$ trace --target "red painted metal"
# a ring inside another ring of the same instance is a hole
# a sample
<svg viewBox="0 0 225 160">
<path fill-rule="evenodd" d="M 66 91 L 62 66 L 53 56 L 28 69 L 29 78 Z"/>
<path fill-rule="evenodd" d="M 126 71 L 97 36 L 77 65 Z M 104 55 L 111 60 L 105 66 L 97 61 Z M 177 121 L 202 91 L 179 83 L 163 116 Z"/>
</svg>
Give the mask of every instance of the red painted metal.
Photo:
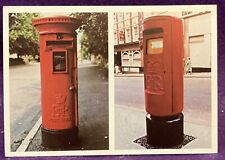
<svg viewBox="0 0 225 160">
<path fill-rule="evenodd" d="M 169 16 L 156 16 L 145 19 L 144 24 L 143 41 L 144 63 L 145 94 L 145 107 L 147 112 L 153 116 L 163 117 L 164 116 L 170 116 L 175 115 L 182 112 L 183 108 L 183 32 L 182 21 L 177 18 Z"/>
<path fill-rule="evenodd" d="M 76 19 L 71 17 L 62 16 L 58 17 L 52 17 L 36 19 L 32 21 L 33 26 L 35 26 L 39 33 L 40 46 L 41 88 L 42 117 L 42 124 L 43 128 L 50 130 L 57 130 L 68 129 L 78 127 L 78 97 L 77 92 L 78 88 L 77 77 L 77 45 L 76 47 L 77 35 L 75 31 L 79 26 L 80 22 Z"/>
</svg>

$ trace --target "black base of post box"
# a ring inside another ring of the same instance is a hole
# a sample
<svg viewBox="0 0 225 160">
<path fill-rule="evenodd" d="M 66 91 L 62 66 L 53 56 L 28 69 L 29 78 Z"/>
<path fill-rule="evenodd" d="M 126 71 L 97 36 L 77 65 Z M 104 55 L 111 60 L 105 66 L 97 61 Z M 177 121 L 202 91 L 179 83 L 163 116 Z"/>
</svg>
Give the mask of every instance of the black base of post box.
<svg viewBox="0 0 225 160">
<path fill-rule="evenodd" d="M 78 128 L 74 128 L 62 130 L 48 130 L 42 127 L 41 129 L 42 131 L 42 145 L 46 147 L 55 148 L 61 148 L 74 145 L 74 144 L 78 143 Z"/>
<path fill-rule="evenodd" d="M 152 116 L 149 114 L 146 115 L 146 119 L 147 135 L 147 143 L 153 146 L 158 147 L 166 148 L 176 146 L 182 143 L 183 141 L 184 136 L 183 129 L 183 114 L 181 113 L 176 115 L 168 117 L 158 117 Z"/>
</svg>

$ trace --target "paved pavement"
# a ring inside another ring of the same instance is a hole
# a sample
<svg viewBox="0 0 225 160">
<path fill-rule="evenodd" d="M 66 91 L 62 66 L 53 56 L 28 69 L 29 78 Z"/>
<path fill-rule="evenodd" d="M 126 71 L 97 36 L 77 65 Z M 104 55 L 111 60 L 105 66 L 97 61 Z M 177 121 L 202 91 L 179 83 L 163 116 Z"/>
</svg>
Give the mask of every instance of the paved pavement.
<svg viewBox="0 0 225 160">
<path fill-rule="evenodd" d="M 124 150 L 127 149 L 143 149 L 145 148 L 136 143 L 134 143 L 134 141 L 141 137 L 146 136 L 146 119 L 145 121 L 146 112 L 136 109 L 133 107 L 129 107 L 129 108 L 126 106 L 116 105 L 115 110 L 115 148 Z M 206 149 L 211 147 L 211 143 L 210 139 L 211 135 L 210 126 L 200 124 L 188 121 L 188 117 L 183 117 L 185 118 L 184 127 L 184 134 L 186 135 L 195 137 L 196 139 L 192 141 L 183 147 L 183 149 Z M 186 116 L 187 115 L 184 111 L 184 115 Z"/>
<path fill-rule="evenodd" d="M 63 150 L 99 150 L 108 149 L 108 141 L 109 143 L 108 137 L 109 133 L 108 132 L 108 90 L 108 81 L 104 70 L 95 65 L 88 63 L 80 64 L 78 70 L 78 92 L 79 126 L 79 136 L 80 144 L 67 148 L 63 148 L 55 149 L 47 148 L 41 145 L 41 133 L 40 128 L 37 133 L 28 147 L 27 151 L 40 151 Z"/>
<path fill-rule="evenodd" d="M 184 78 L 211 78 L 211 73 L 209 72 L 201 72 L 199 73 L 186 74 L 185 73 Z M 142 77 L 145 75 L 142 73 L 137 73 L 129 72 L 131 73 L 126 73 L 123 74 L 121 73 L 113 75 L 116 77 Z"/>
<path fill-rule="evenodd" d="M 144 90 L 143 77 L 139 76 L 135 77 L 115 77 L 115 141 L 115 145 L 116 149 L 142 149 L 144 148 L 133 142 L 135 140 L 146 135 L 145 123 L 145 119 L 146 113 L 144 109 Z M 207 77 L 203 78 L 197 78 L 194 77 L 190 78 L 184 78 L 184 131 L 185 134 L 197 138 L 190 143 L 184 146 L 183 148 L 210 148 L 211 142 L 211 79 Z M 216 110 L 216 106 L 213 106 L 214 110 Z"/>
</svg>

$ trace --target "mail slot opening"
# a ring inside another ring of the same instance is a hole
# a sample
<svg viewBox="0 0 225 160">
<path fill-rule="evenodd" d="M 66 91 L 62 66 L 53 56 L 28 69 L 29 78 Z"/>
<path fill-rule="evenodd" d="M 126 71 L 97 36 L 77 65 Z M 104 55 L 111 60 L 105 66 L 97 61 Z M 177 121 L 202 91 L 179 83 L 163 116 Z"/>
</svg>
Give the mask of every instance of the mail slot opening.
<svg viewBox="0 0 225 160">
<path fill-rule="evenodd" d="M 59 51 L 61 52 L 53 52 L 53 72 L 65 72 L 66 70 L 66 52 Z"/>
<path fill-rule="evenodd" d="M 150 28 L 152 29 L 144 30 L 144 34 L 147 35 L 155 34 L 159 34 L 163 33 L 163 29 L 161 28 Z"/>
<path fill-rule="evenodd" d="M 147 40 L 147 54 L 161 54 L 163 51 L 163 38 L 153 38 L 155 39 L 151 39 Z"/>
<path fill-rule="evenodd" d="M 68 40 L 70 41 L 66 40 L 62 40 L 58 41 L 46 41 L 46 46 L 53 46 L 57 45 L 58 46 L 63 46 L 61 45 L 65 46 L 64 45 L 68 46 L 72 46 L 72 41 Z"/>
</svg>

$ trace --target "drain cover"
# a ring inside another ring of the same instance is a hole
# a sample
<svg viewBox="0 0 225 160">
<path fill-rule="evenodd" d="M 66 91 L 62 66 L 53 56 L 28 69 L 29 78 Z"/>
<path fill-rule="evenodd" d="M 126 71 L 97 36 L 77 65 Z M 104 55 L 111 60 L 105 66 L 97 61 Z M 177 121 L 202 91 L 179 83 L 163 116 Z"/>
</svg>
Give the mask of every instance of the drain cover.
<svg viewBox="0 0 225 160">
<path fill-rule="evenodd" d="M 147 136 L 142 136 L 144 137 L 139 138 L 134 141 L 134 143 L 136 143 L 147 149 L 161 149 L 163 148 L 158 148 L 151 145 L 147 143 Z M 187 144 L 196 139 L 195 137 L 188 135 L 184 135 L 184 139 L 182 144 L 178 145 L 179 146 L 170 147 L 170 149 L 179 149 L 186 145 Z"/>
</svg>

